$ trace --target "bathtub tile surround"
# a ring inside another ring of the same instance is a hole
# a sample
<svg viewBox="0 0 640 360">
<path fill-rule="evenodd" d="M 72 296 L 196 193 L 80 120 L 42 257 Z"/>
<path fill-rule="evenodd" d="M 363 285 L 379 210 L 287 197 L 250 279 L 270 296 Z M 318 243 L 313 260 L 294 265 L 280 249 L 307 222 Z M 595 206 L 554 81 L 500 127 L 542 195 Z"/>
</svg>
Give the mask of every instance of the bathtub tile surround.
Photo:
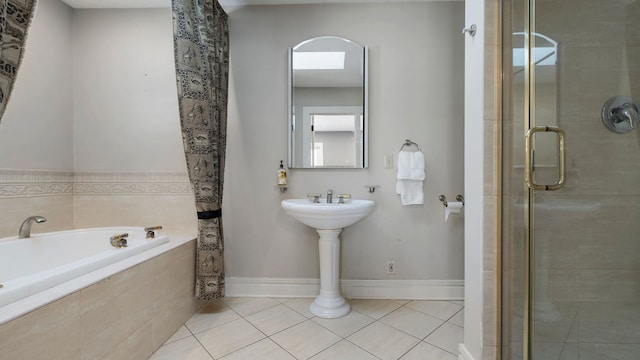
<svg viewBox="0 0 640 360">
<path fill-rule="evenodd" d="M 79 340 L 81 336 L 81 313 L 77 311 L 80 307 L 81 299 L 81 293 L 74 293 L 56 302 L 50 306 L 38 309 L 29 314 L 4 325 L 0 326 L 0 354 L 8 359 L 36 359 L 53 358 L 57 359 L 72 358 L 80 358 L 82 349 Z M 32 340 L 38 339 L 37 344 Z"/>
<path fill-rule="evenodd" d="M 225 298 L 207 303 L 199 312 L 195 314 L 159 349 L 152 355 L 151 360 L 195 359 L 200 360 L 241 360 L 258 358 L 262 360 L 303 359 L 321 360 L 348 359 L 352 360 L 387 359 L 418 360 L 430 359 L 457 360 L 457 344 L 462 341 L 463 328 L 459 324 L 459 317 L 463 310 L 463 302 L 437 301 L 424 302 L 393 300 L 351 300 L 352 312 L 343 318 L 329 320 L 315 317 L 307 312 L 312 299 L 248 298 Z M 287 319 L 286 324 L 282 322 L 283 317 Z M 415 308 L 429 311 L 424 313 Z"/>
<path fill-rule="evenodd" d="M 138 194 L 188 194 L 192 193 L 191 187 L 186 173 L 178 172 L 73 172 L 73 194 L 80 194 L 92 195 L 103 194 L 125 194 L 129 195 Z"/>
<path fill-rule="evenodd" d="M 84 194 L 88 195 L 105 194 L 125 194 L 129 195 L 142 194 L 188 194 L 192 193 L 187 173 L 181 172 L 85 172 L 13 169 L 0 169 L 0 199 L 45 196 L 52 196 L 70 194 Z"/>
<path fill-rule="evenodd" d="M 7 323 L 0 325 L 0 353 L 3 359 L 85 359 L 94 358 L 117 359 L 146 359 L 174 333 L 195 312 L 202 306 L 202 302 L 193 299 L 193 282 L 195 263 L 195 241 L 192 240 L 151 259 L 80 290 Z"/>
<path fill-rule="evenodd" d="M 18 302 L 57 286 L 117 263 L 125 259 L 131 259 L 150 250 L 165 244 L 169 245 L 170 238 L 166 235 L 159 235 L 152 239 L 147 238 L 143 227 L 112 227 L 98 229 L 74 230 L 51 233 L 47 235 L 35 234 L 28 238 L 18 238 L 0 239 L 0 253 L 2 257 L 0 264 L 0 271 L 4 287 L 0 289 L 0 307 Z M 116 250 L 112 246 L 115 242 L 109 240 L 115 234 L 123 234 L 127 242 L 127 246 Z M 48 301 L 53 301 L 60 297 L 51 297 Z M 23 306 L 24 313 L 31 310 Z M 61 297 L 69 293 L 61 293 Z M 0 316 L 0 324 L 4 321 Z"/>
<path fill-rule="evenodd" d="M 146 226 L 163 225 L 165 230 L 178 232 L 195 228 L 193 193 L 186 173 L 172 172 L 83 172 L 0 169 L 0 210 L 5 216 L 0 224 L 0 237 L 17 236 L 18 227 L 24 219 L 35 214 L 44 216 L 49 220 L 45 223 L 34 225 L 32 232 L 44 232 L 93 227 L 130 225 L 135 226 Z"/>
<path fill-rule="evenodd" d="M 79 228 L 102 226 L 112 226 L 130 224 L 141 226 L 149 226 L 162 225 L 165 232 L 185 233 L 192 234 L 196 228 L 195 207 L 193 201 L 193 193 L 186 172 L 76 172 L 74 176 L 73 213 L 74 227 Z"/>
<path fill-rule="evenodd" d="M 20 225 L 28 216 L 46 214 L 48 222 L 35 225 L 31 231 L 37 232 L 65 230 L 70 229 L 73 222 L 72 210 L 73 206 L 73 172 L 0 169 L 0 213 L 4 214 L 0 225 L 0 238 L 4 237 L 17 236 Z"/>
<path fill-rule="evenodd" d="M 56 171 L 30 170 L 4 169 L 0 169 L 0 197 L 4 198 L 9 197 L 16 197 L 46 195 L 53 195 L 70 194 L 73 192 L 74 172 Z"/>
</svg>

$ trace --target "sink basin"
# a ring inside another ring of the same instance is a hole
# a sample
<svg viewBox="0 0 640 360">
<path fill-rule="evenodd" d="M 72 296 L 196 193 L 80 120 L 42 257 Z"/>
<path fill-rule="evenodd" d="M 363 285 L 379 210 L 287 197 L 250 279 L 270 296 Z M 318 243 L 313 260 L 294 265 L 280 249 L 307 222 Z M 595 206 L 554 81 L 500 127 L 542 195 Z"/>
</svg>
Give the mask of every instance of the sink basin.
<svg viewBox="0 0 640 360">
<path fill-rule="evenodd" d="M 344 204 L 323 202 L 315 203 L 307 199 L 291 199 L 282 201 L 281 206 L 289 214 L 304 224 L 315 228 L 319 236 L 320 284 L 320 293 L 311 304 L 309 308 L 310 312 L 316 316 L 329 319 L 343 317 L 350 312 L 350 305 L 340 293 L 339 284 L 340 242 L 339 235 L 343 228 L 351 225 L 362 219 L 372 212 L 375 207 L 375 202 L 370 200 L 347 200 Z"/>
<path fill-rule="evenodd" d="M 317 229 L 341 229 L 351 225 L 362 219 L 371 213 L 375 207 L 375 202 L 371 200 L 348 200 L 343 204 L 339 204 L 337 200 L 333 203 L 327 203 L 324 200 L 319 203 L 314 203 L 308 199 L 290 199 L 282 201 L 281 206 L 286 212 L 304 224 Z"/>
</svg>

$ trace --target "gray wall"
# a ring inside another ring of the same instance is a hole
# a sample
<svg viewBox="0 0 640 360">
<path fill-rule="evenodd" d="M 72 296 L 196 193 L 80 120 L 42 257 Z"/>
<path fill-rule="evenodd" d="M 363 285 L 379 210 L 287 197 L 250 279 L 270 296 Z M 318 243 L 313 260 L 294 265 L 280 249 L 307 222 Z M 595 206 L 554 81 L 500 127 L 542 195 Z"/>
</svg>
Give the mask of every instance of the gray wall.
<svg viewBox="0 0 640 360">
<path fill-rule="evenodd" d="M 93 10 L 74 10 L 74 81 L 73 85 L 74 113 L 74 170 L 82 171 L 186 171 L 180 129 L 175 80 L 171 18 L 171 10 L 163 9 Z"/>
<path fill-rule="evenodd" d="M 39 2 L 29 33 L 23 58 L 6 111 L 0 122 L 0 237 L 15 236 L 22 221 L 30 215 L 44 215 L 49 221 L 34 228 L 34 232 L 70 229 L 73 224 L 73 200 L 70 192 L 66 191 L 68 184 L 64 181 L 71 178 L 70 172 L 73 168 L 73 132 L 72 71 L 73 67 L 72 50 L 72 9 L 58 0 Z M 35 174 L 32 184 L 25 184 L 24 178 L 32 176 L 31 169 L 61 171 L 50 188 L 44 184 L 50 174 Z M 55 189 L 56 195 L 45 194 L 47 188 Z M 25 170 L 16 176 L 14 170 L 8 173 L 4 169 Z"/>
<path fill-rule="evenodd" d="M 439 194 L 452 198 L 463 191 L 463 37 L 458 33 L 463 24 L 463 4 L 458 2 L 281 6 L 257 6 L 241 8 L 230 13 L 231 63 L 227 164 L 223 211 L 225 224 L 227 275 L 235 277 L 287 278 L 318 278 L 317 234 L 284 213 L 280 207 L 281 199 L 303 197 L 310 192 L 324 192 L 329 189 L 377 201 L 377 210 L 365 220 L 343 231 L 341 278 L 362 279 L 458 280 L 463 278 L 463 216 L 453 217 L 445 224 Z M 54 126 L 43 139 L 23 134 L 39 131 L 25 123 L 23 131 L 4 134 L 11 121 L 3 119 L 0 134 L 9 149 L 43 145 L 49 141 L 67 150 L 47 154 L 43 162 L 30 155 L 24 166 L 39 169 L 72 169 L 76 171 L 142 172 L 185 171 L 180 139 L 171 48 L 171 23 L 169 9 L 154 10 L 90 10 L 73 12 L 74 70 L 63 78 L 66 88 L 57 95 L 67 102 L 73 92 L 73 124 L 69 119 L 48 121 L 46 126 Z M 286 159 L 286 48 L 318 35 L 341 35 L 370 47 L 370 168 L 365 170 L 289 170 L 290 190 L 284 194 L 274 188 L 279 160 Z M 418 142 L 426 156 L 425 205 L 404 208 L 394 190 L 396 169 L 383 169 L 385 155 L 392 154 L 395 160 L 405 137 Z M 131 209 L 137 198 L 124 194 L 110 196 L 82 195 L 100 217 L 100 204 L 107 203 L 120 217 L 135 218 L 148 208 Z M 151 202 L 166 212 L 185 208 L 167 203 Z M 397 275 L 386 275 L 386 261 L 396 260 Z M 28 79 L 29 86 L 36 87 L 51 73 Z M 77 200 L 71 210 L 79 214 L 90 214 Z M 374 194 L 368 193 L 365 184 L 381 185 Z M 24 106 L 18 117 L 32 120 Z M 43 55 L 51 51 L 50 45 L 43 44 Z M 23 164 L 16 162 L 1 166 L 16 167 Z M 0 159 L 9 159 L 4 150 Z"/>
<path fill-rule="evenodd" d="M 463 217 L 451 218 L 447 224 L 443 220 L 443 207 L 437 199 L 440 193 L 452 198 L 463 191 L 463 39 L 458 32 L 463 25 L 463 3 L 430 3 L 278 6 L 260 6 L 246 7 L 230 13 L 231 73 L 224 212 L 228 275 L 240 277 L 311 278 L 318 276 L 317 233 L 281 211 L 280 200 L 303 197 L 310 192 L 325 192 L 329 187 L 338 193 L 351 193 L 355 198 L 375 199 L 378 208 L 368 218 L 343 231 L 341 277 L 348 279 L 463 279 Z M 293 169 L 289 171 L 289 192 L 282 194 L 274 188 L 279 160 L 286 158 L 287 48 L 306 39 L 322 35 L 340 35 L 369 47 L 370 70 L 370 168 L 365 170 L 309 170 Z M 426 157 L 425 206 L 403 207 L 395 190 L 396 169 L 383 169 L 385 154 L 393 154 L 395 160 L 405 137 L 419 143 Z M 396 260 L 397 274 L 393 276 L 386 274 L 386 260 Z M 370 195 L 364 184 L 376 184 L 382 186 Z"/>
<path fill-rule="evenodd" d="M 72 9 L 58 0 L 39 2 L 29 33 L 23 59 L 7 109 L 0 122 L 0 168 L 26 169 L 73 170 L 73 136 L 72 131 L 73 119 L 72 78 L 73 61 L 72 54 Z"/>
<path fill-rule="evenodd" d="M 173 59 L 173 47 L 170 9 L 86 10 L 74 10 L 58 0 L 50 0 L 39 3 L 28 38 L 24 59 L 6 113 L 0 122 L 0 168 L 90 171 L 186 171 L 180 131 Z"/>
</svg>

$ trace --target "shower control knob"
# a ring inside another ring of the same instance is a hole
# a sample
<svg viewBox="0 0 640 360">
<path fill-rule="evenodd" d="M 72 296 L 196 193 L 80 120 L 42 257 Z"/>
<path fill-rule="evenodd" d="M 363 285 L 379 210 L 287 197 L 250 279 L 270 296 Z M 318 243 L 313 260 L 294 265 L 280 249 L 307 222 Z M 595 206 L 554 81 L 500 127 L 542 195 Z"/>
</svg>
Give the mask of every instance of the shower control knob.
<svg viewBox="0 0 640 360">
<path fill-rule="evenodd" d="M 632 98 L 624 96 L 615 96 L 617 97 L 610 98 L 604 105 L 602 109 L 602 121 L 606 128 L 617 133 L 624 133 L 635 129 L 640 121 L 640 104 Z"/>
</svg>

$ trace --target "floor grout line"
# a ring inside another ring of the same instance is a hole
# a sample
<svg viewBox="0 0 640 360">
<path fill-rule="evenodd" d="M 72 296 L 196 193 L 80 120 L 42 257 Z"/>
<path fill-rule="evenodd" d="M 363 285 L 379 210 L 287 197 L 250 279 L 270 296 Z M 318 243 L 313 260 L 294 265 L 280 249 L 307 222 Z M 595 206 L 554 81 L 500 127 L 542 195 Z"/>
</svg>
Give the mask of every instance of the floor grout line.
<svg viewBox="0 0 640 360">
<path fill-rule="evenodd" d="M 318 351 L 318 352 L 308 357 L 309 360 L 344 341 L 374 357 L 380 360 L 380 357 L 374 354 L 349 340 L 350 337 L 377 323 L 383 325 L 400 332 L 416 340 L 418 342 L 412 346 L 401 354 L 398 359 L 402 358 L 422 344 L 426 344 L 439 349 L 454 356 L 457 355 L 441 347 L 426 340 L 430 336 L 440 329 L 445 323 L 460 328 L 464 328 L 449 321 L 460 312 L 464 310 L 464 306 L 457 303 L 450 302 L 461 307 L 461 308 L 445 320 L 428 313 L 407 306 L 413 301 L 402 301 L 401 305 L 398 300 L 388 300 L 400 305 L 400 306 L 392 310 L 377 318 L 357 310 L 351 310 L 371 320 L 371 322 L 344 336 L 334 330 L 330 329 L 315 321 L 316 316 L 308 317 L 288 304 L 275 298 L 266 298 L 276 302 L 277 304 L 249 313 L 243 316 L 230 305 L 224 301 L 220 300 L 224 306 L 224 311 L 231 311 L 240 318 L 219 324 L 209 329 L 202 330 L 196 333 L 187 326 L 186 322 L 180 326 L 184 326 L 190 335 L 184 337 L 162 345 L 163 346 L 185 339 L 191 336 L 212 360 L 217 360 L 200 340 L 196 335 L 204 332 L 229 323 L 233 321 L 242 320 L 250 325 L 264 337 L 222 356 L 221 359 L 245 349 L 267 339 L 293 358 L 299 360 L 296 356 L 279 343 L 272 338 L 283 332 L 308 321 L 337 336 L 339 340 Z M 386 323 L 382 320 L 403 308 L 420 313 L 438 320 L 440 324 L 421 339 L 398 327 Z M 300 315 L 303 319 L 302 321 L 291 325 L 272 334 L 268 335 L 246 318 L 255 314 L 272 309 L 278 305 L 282 305 L 288 310 Z M 252 298 L 246 298 L 249 302 Z"/>
</svg>

